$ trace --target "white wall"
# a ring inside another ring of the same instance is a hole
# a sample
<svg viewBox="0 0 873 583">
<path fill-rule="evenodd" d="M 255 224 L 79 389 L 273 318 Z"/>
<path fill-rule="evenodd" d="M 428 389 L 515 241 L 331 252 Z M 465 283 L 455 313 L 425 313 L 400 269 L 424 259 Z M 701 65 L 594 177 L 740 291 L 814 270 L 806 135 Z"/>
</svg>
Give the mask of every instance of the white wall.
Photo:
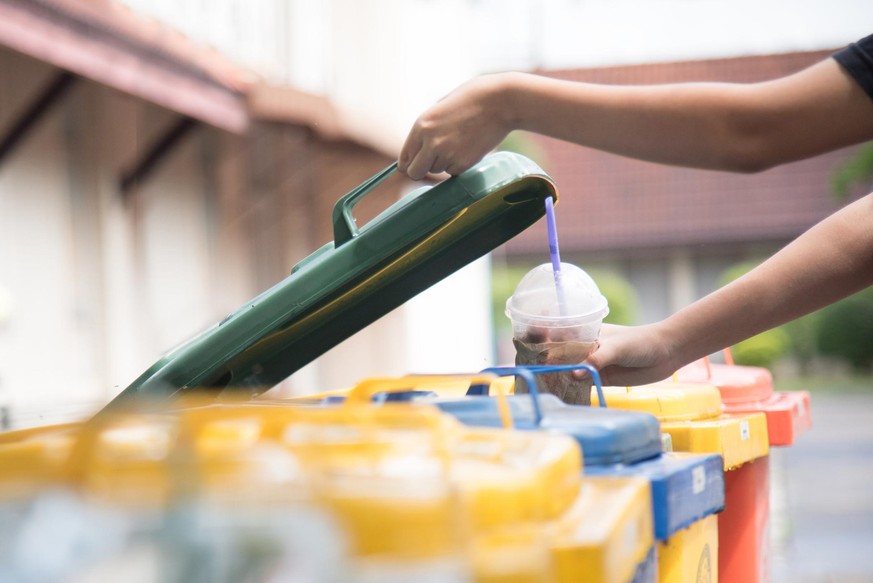
<svg viewBox="0 0 873 583">
<path fill-rule="evenodd" d="M 244 235 L 227 217 L 239 216 L 228 192 L 213 192 L 221 176 L 205 145 L 219 149 L 226 143 L 221 132 L 201 128 L 186 137 L 137 192 L 138 204 L 123 200 L 119 187 L 120 172 L 141 158 L 152 142 L 177 117 L 143 102 L 81 80 L 35 125 L 0 166 L 0 395 L 0 407 L 10 406 L 15 423 L 27 425 L 57 419 L 57 411 L 86 413 L 109 400 L 149 366 L 163 352 L 218 319 L 254 294 Z M 2 49 L 0 59 L 0 127 L 5 131 L 58 71 L 33 60 Z"/>
<path fill-rule="evenodd" d="M 0 329 L 0 396 L 14 408 L 49 405 L 58 400 L 84 400 L 93 398 L 95 387 L 100 386 L 100 369 L 103 359 L 100 350 L 99 308 L 95 309 L 92 292 L 100 287 L 100 278 L 95 279 L 93 223 L 89 211 L 93 206 L 94 199 L 81 189 L 82 176 L 72 170 L 80 162 L 79 151 L 71 151 L 67 146 L 75 137 L 76 126 L 70 124 L 65 108 L 56 108 L 43 118 L 38 126 L 0 165 L 0 284 L 8 305 Z M 52 69 L 5 51 L 0 56 L 0 71 L 5 82 L 0 94 L 0 127 L 6 128 L 19 116 L 29 97 L 38 94 L 55 73 Z M 70 99 L 81 97 L 81 87 L 72 89 Z"/>
<path fill-rule="evenodd" d="M 841 46 L 870 34 L 870 24 L 873 20 L 873 3 L 868 0 L 476 0 L 477 21 L 489 24 L 481 28 L 480 69 L 487 70 L 547 68 L 556 69 L 673 61 L 825 49 Z"/>
<path fill-rule="evenodd" d="M 302 89 L 332 95 L 345 80 L 359 76 L 404 77 L 406 82 L 426 91 L 452 68 L 477 72 L 501 69 L 566 68 L 814 50 L 840 46 L 869 34 L 873 15 L 873 2 L 862 0 L 256 0 L 122 0 L 139 12 L 173 24 L 192 38 L 208 44 L 273 79 L 294 84 Z M 397 103 L 407 100 L 405 94 L 385 93 L 384 100 Z M 348 54 L 357 52 L 360 59 L 350 71 Z"/>
</svg>

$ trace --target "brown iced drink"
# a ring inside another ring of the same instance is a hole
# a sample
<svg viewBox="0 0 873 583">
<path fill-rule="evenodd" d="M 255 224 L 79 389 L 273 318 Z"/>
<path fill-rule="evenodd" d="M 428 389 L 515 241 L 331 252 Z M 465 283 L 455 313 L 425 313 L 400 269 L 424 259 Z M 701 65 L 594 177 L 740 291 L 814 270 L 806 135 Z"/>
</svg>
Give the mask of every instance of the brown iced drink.
<svg viewBox="0 0 873 583">
<path fill-rule="evenodd" d="M 558 306 L 551 266 L 546 264 L 534 269 L 525 276 L 507 302 L 506 312 L 513 322 L 513 341 L 516 351 L 516 365 L 564 365 L 581 363 L 596 349 L 602 319 L 608 312 L 607 302 L 591 278 L 581 268 L 562 263 L 565 304 Z M 590 377 L 576 379 L 571 371 L 536 375 L 538 391 L 554 394 L 567 404 L 590 405 L 591 399 L 590 392 L 592 383 Z M 516 377 L 515 393 L 529 393 L 528 387 L 522 378 Z"/>
<path fill-rule="evenodd" d="M 518 339 L 512 339 L 516 350 L 516 365 L 565 365 L 582 363 L 597 346 L 597 342 L 580 342 L 576 341 L 528 343 Z M 590 391 L 592 384 L 590 377 L 579 379 L 575 378 L 571 371 L 541 374 L 537 376 L 537 386 L 540 391 L 554 394 L 567 404 L 590 405 L 591 401 Z M 515 383 L 515 394 L 529 393 L 525 379 L 517 377 Z"/>
</svg>

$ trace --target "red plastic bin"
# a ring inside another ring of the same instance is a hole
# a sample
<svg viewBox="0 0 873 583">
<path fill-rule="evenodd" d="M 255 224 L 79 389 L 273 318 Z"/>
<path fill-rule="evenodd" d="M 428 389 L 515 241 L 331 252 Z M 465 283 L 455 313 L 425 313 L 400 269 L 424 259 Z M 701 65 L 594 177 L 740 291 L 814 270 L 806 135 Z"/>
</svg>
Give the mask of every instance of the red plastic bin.
<svg viewBox="0 0 873 583">
<path fill-rule="evenodd" d="M 725 476 L 726 488 L 725 505 L 732 511 L 719 516 L 719 540 L 723 541 L 719 548 L 719 581 L 762 583 L 769 581 L 769 456 L 746 464 Z M 675 375 L 679 381 L 700 382 L 715 386 L 719 389 L 726 413 L 744 414 L 762 412 L 766 416 L 769 442 L 770 446 L 790 446 L 802 432 L 810 428 L 812 423 L 809 393 L 805 391 L 774 392 L 772 374 L 766 368 L 734 365 L 729 351 L 725 350 L 726 364 L 710 363 L 708 359 L 683 368 Z"/>
<path fill-rule="evenodd" d="M 811 416 L 810 397 L 808 391 L 796 391 L 780 392 L 774 391 L 772 375 L 766 368 L 749 366 L 733 365 L 729 351 L 724 351 L 728 364 L 709 363 L 707 360 L 690 365 L 678 371 L 678 380 L 689 382 L 703 382 L 717 387 L 721 394 L 726 413 L 741 413 L 764 412 L 767 418 L 769 441 L 771 446 L 791 446 L 801 433 L 811 428 L 812 422 Z"/>
</svg>

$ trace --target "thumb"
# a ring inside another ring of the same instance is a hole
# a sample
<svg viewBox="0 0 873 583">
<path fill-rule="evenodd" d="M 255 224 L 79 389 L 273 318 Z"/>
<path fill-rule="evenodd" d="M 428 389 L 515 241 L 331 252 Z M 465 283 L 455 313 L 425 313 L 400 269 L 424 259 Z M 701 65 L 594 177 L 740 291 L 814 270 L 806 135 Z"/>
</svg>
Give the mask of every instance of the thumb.
<svg viewBox="0 0 873 583">
<path fill-rule="evenodd" d="M 601 344 L 595 350 L 583 363 L 593 367 L 599 371 L 613 363 L 615 357 L 613 348 L 611 344 Z"/>
<path fill-rule="evenodd" d="M 602 344 L 581 363 L 592 367 L 599 372 L 611 362 L 609 358 L 609 348 L 604 348 Z M 573 371 L 573 376 L 578 379 L 581 379 L 589 376 L 589 372 L 583 369 Z"/>
</svg>

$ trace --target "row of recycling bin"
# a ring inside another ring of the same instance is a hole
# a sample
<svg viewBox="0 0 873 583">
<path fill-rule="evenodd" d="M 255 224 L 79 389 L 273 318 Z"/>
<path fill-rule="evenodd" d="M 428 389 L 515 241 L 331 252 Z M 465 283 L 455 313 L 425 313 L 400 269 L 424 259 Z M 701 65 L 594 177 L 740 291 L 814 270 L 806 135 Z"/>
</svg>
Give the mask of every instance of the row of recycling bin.
<svg viewBox="0 0 873 583">
<path fill-rule="evenodd" d="M 524 582 L 767 581 L 768 446 L 789 445 L 810 423 L 808 393 L 774 393 L 769 372 L 759 368 L 709 364 L 685 369 L 668 382 L 638 387 L 600 387 L 596 371 L 589 369 L 598 389 L 592 407 L 568 406 L 550 394 L 537 394 L 536 376 L 574 367 L 493 368 L 475 375 L 367 379 L 348 391 L 299 399 L 208 404 L 183 400 L 172 410 L 119 412 L 84 423 L 0 434 L 0 580 L 21 583 L 100 580 L 106 573 L 123 572 L 125 581 L 331 581 Z M 532 394 L 508 396 L 517 377 L 524 378 Z"/>
</svg>

